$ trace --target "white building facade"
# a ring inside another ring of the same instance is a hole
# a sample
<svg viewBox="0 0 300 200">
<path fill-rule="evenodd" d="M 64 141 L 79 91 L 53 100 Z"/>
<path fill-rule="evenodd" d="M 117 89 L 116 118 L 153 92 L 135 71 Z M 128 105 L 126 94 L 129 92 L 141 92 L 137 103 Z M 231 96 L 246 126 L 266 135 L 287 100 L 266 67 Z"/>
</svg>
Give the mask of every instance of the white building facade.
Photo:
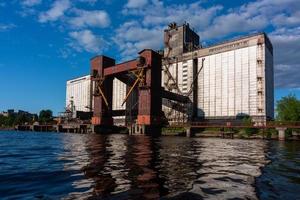
<svg viewBox="0 0 300 200">
<path fill-rule="evenodd" d="M 73 104 L 74 109 L 74 113 L 76 111 L 91 112 L 93 108 L 93 82 L 91 81 L 91 77 L 92 76 L 89 75 L 85 76 L 70 80 L 67 81 L 66 86 L 66 106 L 67 108 L 71 108 L 71 104 Z M 113 92 L 112 109 L 115 110 L 125 110 L 126 108 L 126 104 L 125 102 L 122 106 L 123 99 L 124 101 L 126 94 L 126 84 L 115 78 L 113 81 Z M 113 118 L 116 123 L 116 124 L 125 123 L 125 116 L 117 116 Z"/>
<path fill-rule="evenodd" d="M 93 105 L 93 101 L 92 94 L 93 94 L 91 77 L 92 76 L 89 75 L 85 76 L 70 80 L 67 81 L 66 86 L 66 106 L 67 108 L 71 106 L 71 105 L 73 101 L 74 111 L 78 111 L 89 112 L 92 110 Z"/>
<path fill-rule="evenodd" d="M 176 61 L 169 65 L 169 70 L 173 77 L 177 82 L 178 88 L 171 89 L 172 92 L 179 93 L 183 95 L 189 96 L 191 101 L 196 104 L 197 110 L 196 115 L 192 118 L 205 119 L 233 119 L 242 116 L 251 116 L 254 121 L 263 121 L 274 118 L 274 93 L 273 64 L 273 48 L 267 36 L 262 33 L 230 41 L 217 45 L 206 48 L 201 48 L 192 52 L 184 53 L 176 58 L 177 62 Z M 163 105 L 163 109 L 169 121 L 177 121 L 181 118 L 184 118 L 184 114 Z M 162 86 L 166 88 L 165 82 L 169 79 L 163 71 L 162 76 Z M 196 90 L 191 89 L 193 85 L 197 86 Z"/>
<path fill-rule="evenodd" d="M 261 119 L 265 120 L 274 116 L 273 101 L 273 67 L 272 63 L 273 57 L 263 40 L 265 39 L 264 34 L 260 36 L 230 43 L 228 48 L 241 45 L 239 48 L 230 49 L 226 51 L 222 51 L 222 47 L 214 54 L 203 56 L 198 59 L 204 58 L 204 65 L 202 70 L 199 74 L 198 85 L 198 104 L 199 108 L 197 116 L 207 118 L 219 118 L 234 117 L 248 115 L 257 120 Z M 218 47 L 209 48 L 209 52 L 214 52 Z M 259 40 L 263 42 L 262 44 Z"/>
<path fill-rule="evenodd" d="M 113 92 L 112 105 L 112 109 L 115 110 L 125 110 L 126 108 L 126 103 L 125 103 L 122 105 L 124 98 L 125 100 L 126 94 L 126 84 L 122 82 L 116 78 L 114 78 L 113 83 Z M 115 126 L 116 125 L 125 125 L 125 116 L 113 116 Z"/>
</svg>

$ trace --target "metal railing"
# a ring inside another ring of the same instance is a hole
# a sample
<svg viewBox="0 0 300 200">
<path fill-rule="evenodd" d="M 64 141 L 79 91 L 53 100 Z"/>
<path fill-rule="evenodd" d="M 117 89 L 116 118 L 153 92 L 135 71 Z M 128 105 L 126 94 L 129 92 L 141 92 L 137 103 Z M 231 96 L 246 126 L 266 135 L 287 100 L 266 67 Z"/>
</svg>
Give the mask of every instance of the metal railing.
<svg viewBox="0 0 300 200">
<path fill-rule="evenodd" d="M 300 128 L 300 121 L 268 121 L 265 123 L 254 123 L 248 124 L 241 122 L 191 122 L 183 123 L 179 122 L 177 123 L 173 123 L 170 125 L 168 126 L 173 127 L 186 127 L 205 128 L 253 128 L 278 128 L 282 127 L 287 128 Z"/>
</svg>

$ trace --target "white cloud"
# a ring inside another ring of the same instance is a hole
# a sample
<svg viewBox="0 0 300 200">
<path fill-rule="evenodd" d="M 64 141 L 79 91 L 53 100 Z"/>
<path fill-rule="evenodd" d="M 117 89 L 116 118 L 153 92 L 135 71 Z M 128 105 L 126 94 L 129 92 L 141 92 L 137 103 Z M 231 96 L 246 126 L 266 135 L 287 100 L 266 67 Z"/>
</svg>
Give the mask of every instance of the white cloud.
<svg viewBox="0 0 300 200">
<path fill-rule="evenodd" d="M 36 10 L 36 6 L 40 5 L 42 2 L 42 0 L 24 0 L 20 1 L 21 6 L 21 10 L 16 12 L 22 16 L 22 17 L 26 17 L 31 15 L 35 15 L 38 11 Z"/>
<path fill-rule="evenodd" d="M 300 72 L 300 59 L 299 55 L 300 49 L 300 26 L 295 28 L 282 28 L 275 31 L 269 34 L 269 36 L 273 44 L 274 59 L 275 79 L 275 87 L 280 88 L 300 88 L 299 70 Z"/>
<path fill-rule="evenodd" d="M 0 24 L 0 32 L 2 32 L 10 30 L 16 27 L 16 25 L 11 23 L 9 24 Z"/>
<path fill-rule="evenodd" d="M 200 32 L 200 36 L 205 39 L 225 38 L 227 36 L 234 33 L 248 33 L 252 31 L 261 31 L 271 25 L 276 26 L 285 26 L 288 24 L 295 26 L 300 24 L 300 15 L 299 11 L 300 7 L 299 0 L 266 0 L 256 1 L 244 4 L 241 7 L 232 9 L 224 10 L 221 5 L 215 5 L 210 7 L 204 6 L 205 2 L 203 1 L 197 1 L 194 3 L 188 4 L 188 3 L 164 5 L 163 1 L 157 0 L 152 0 L 146 7 L 128 8 L 123 9 L 122 13 L 125 15 L 133 15 L 142 17 L 143 24 L 147 26 L 157 26 L 166 25 L 171 22 L 183 23 L 185 21 L 189 22 L 194 28 Z M 218 15 L 222 9 L 222 15 Z M 285 13 L 291 13 L 288 15 Z"/>
<path fill-rule="evenodd" d="M 150 28 L 146 28 L 142 26 L 138 22 L 134 21 L 124 23 L 121 27 L 117 28 L 116 35 L 113 39 L 120 49 L 122 57 L 123 60 L 131 58 L 137 56 L 138 52 L 144 49 L 149 48 L 156 50 L 161 48 L 163 43 L 163 27 Z"/>
<path fill-rule="evenodd" d="M 24 6 L 29 6 L 27 7 L 35 6 L 41 4 L 42 0 L 24 0 L 20 3 Z"/>
<path fill-rule="evenodd" d="M 99 53 L 104 48 L 105 44 L 103 40 L 100 36 L 95 35 L 89 30 L 81 30 L 83 31 L 78 31 L 70 32 L 69 35 L 74 41 L 70 44 L 75 50 L 80 52 L 84 50 L 88 52 L 95 53 Z"/>
<path fill-rule="evenodd" d="M 128 0 L 127 4 L 126 5 L 127 8 L 140 8 L 144 6 L 148 3 L 148 0 Z"/>
<path fill-rule="evenodd" d="M 300 65 L 284 65 L 278 64 L 280 65 L 275 65 L 274 68 L 275 69 L 274 78 L 275 88 L 300 88 L 299 75 Z"/>
<path fill-rule="evenodd" d="M 209 8 L 205 9 L 201 7 L 200 3 L 195 3 L 193 4 L 189 4 L 175 5 L 162 8 L 160 8 L 161 5 L 155 6 L 151 12 L 151 14 L 147 14 L 144 18 L 143 23 L 147 25 L 166 25 L 172 22 L 182 23 L 186 22 L 185 21 L 190 23 L 193 27 L 197 28 L 202 29 L 208 26 L 213 18 L 217 13 L 219 11 L 222 9 L 222 6 L 217 5 Z M 156 12 L 159 7 L 161 11 L 163 12 Z"/>
<path fill-rule="evenodd" d="M 242 6 L 241 5 L 240 11 L 246 13 L 248 14 L 246 15 L 254 15 L 259 13 L 262 14 L 266 16 L 274 16 L 274 13 L 276 13 L 285 11 L 290 13 L 299 10 L 300 8 L 299 0 L 256 0 L 258 1 L 251 2 Z"/>
<path fill-rule="evenodd" d="M 94 27 L 98 27 L 103 28 L 109 26 L 110 22 L 110 20 L 109 16 L 106 11 L 101 10 L 95 11 L 77 10 L 76 9 L 77 16 L 73 18 L 70 19 L 70 24 L 74 27 L 80 28 L 85 27 L 90 27 L 88 26 Z"/>
<path fill-rule="evenodd" d="M 273 22 L 277 27 L 286 26 L 299 26 L 300 24 L 300 11 L 298 11 L 292 14 L 281 13 L 277 15 L 273 18 Z"/>
<path fill-rule="evenodd" d="M 300 49 L 300 27 L 296 27 L 298 28 L 292 28 L 290 29 L 286 28 L 282 28 L 275 31 L 269 34 L 269 36 L 273 44 L 274 48 L 274 56 L 276 64 L 286 65 L 287 64 L 293 65 L 296 64 L 300 65 L 300 59 L 299 55 Z"/>
<path fill-rule="evenodd" d="M 239 13 L 228 13 L 230 14 L 218 16 L 214 19 L 212 24 L 199 34 L 205 39 L 212 39 L 223 38 L 223 37 L 232 33 L 241 33 L 253 31 L 260 31 L 264 29 L 269 23 L 265 16 L 261 15 L 255 16 L 249 16 Z"/>
<path fill-rule="evenodd" d="M 199 27 L 203 28 L 208 26 L 213 18 L 222 7 L 217 5 L 206 9 L 202 8 L 200 2 L 198 2 L 191 4 L 181 4 L 171 5 L 165 6 L 162 1 L 156 0 L 152 0 L 148 5 L 144 7 L 134 8 L 131 9 L 127 8 L 123 9 L 122 13 L 127 16 L 128 15 L 132 15 L 139 16 L 142 18 L 141 22 L 133 21 L 125 23 L 119 27 L 116 32 L 116 36 L 114 39 L 116 43 L 119 47 L 123 57 L 127 58 L 135 56 L 137 52 L 145 48 L 160 49 L 163 45 L 163 30 L 168 24 L 172 22 L 176 22 L 179 24 L 183 23 L 186 21 L 190 23 L 192 27 Z"/>
<path fill-rule="evenodd" d="M 39 16 L 39 22 L 44 23 L 50 21 L 55 21 L 63 16 L 64 16 L 66 10 L 68 10 L 71 6 L 71 4 L 69 0 L 56 0 L 52 5 L 50 9 L 48 11 L 44 12 L 42 12 Z"/>
<path fill-rule="evenodd" d="M 92 4 L 90 5 L 94 5 L 98 0 L 78 0 L 78 2 Z"/>
<path fill-rule="evenodd" d="M 181 24 L 187 21 L 191 26 L 191 27 L 195 28 L 199 30 L 203 30 L 210 25 L 213 18 L 224 8 L 220 5 L 216 5 L 208 8 L 203 8 L 201 0 L 191 4 L 178 4 L 164 5 L 162 1 L 156 0 L 152 0 L 150 4 L 145 7 L 138 8 L 134 9 L 123 9 L 122 13 L 125 15 L 130 15 L 141 16 L 143 25 L 148 26 L 165 26 L 172 22 L 177 22 L 175 23 Z"/>
</svg>

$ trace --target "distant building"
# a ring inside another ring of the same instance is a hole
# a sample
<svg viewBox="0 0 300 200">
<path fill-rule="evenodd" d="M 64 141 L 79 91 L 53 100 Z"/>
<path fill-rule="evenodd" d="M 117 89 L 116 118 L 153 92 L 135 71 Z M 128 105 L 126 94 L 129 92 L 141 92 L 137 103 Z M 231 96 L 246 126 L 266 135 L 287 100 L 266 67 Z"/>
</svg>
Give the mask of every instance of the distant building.
<svg viewBox="0 0 300 200">
<path fill-rule="evenodd" d="M 13 115 L 15 113 L 14 109 L 8 109 L 7 112 L 8 115 Z"/>
<path fill-rule="evenodd" d="M 93 84 L 91 80 L 91 75 L 85 76 L 70 80 L 67 81 L 66 94 L 66 105 L 67 109 L 68 109 L 74 113 L 73 117 L 76 118 L 77 113 L 82 115 L 82 112 L 92 112 L 93 104 Z M 122 107 L 122 101 L 126 95 L 126 85 L 117 79 L 113 79 L 113 99 L 112 106 L 113 110 L 122 110 L 126 109 L 126 102 Z M 114 124 L 120 125 L 125 123 L 125 116 L 114 116 Z"/>
<path fill-rule="evenodd" d="M 115 78 L 114 77 L 113 84 L 113 92 L 112 105 L 112 109 L 115 110 L 126 110 L 126 104 L 125 102 L 122 106 L 122 103 L 126 96 L 126 84 Z M 125 116 L 113 116 L 115 126 L 116 125 L 125 125 Z"/>
<path fill-rule="evenodd" d="M 0 117 L 1 116 L 7 117 L 8 115 L 8 113 L 4 111 L 0 113 Z"/>
<path fill-rule="evenodd" d="M 31 118 L 33 120 L 37 120 L 38 116 L 37 114 L 33 114 L 28 112 L 29 111 L 18 110 L 18 112 L 14 112 L 16 111 L 13 109 L 9 109 L 6 111 L 4 111 L 0 113 L 0 115 L 7 117 L 12 116 L 22 116 L 20 115 L 27 117 L 27 118 Z"/>
<path fill-rule="evenodd" d="M 91 77 L 92 76 L 89 75 L 85 76 L 70 80 L 67 81 L 66 86 L 66 107 L 71 110 L 75 112 L 75 111 L 79 111 L 88 112 L 92 111 L 92 104 L 93 106 L 92 99 L 92 86 Z"/>
<path fill-rule="evenodd" d="M 187 113 L 181 112 L 169 106 L 164 106 L 163 109 L 169 121 L 175 121 L 187 120 L 188 116 L 195 120 L 206 119 L 234 119 L 246 115 L 250 116 L 256 121 L 263 121 L 274 118 L 274 98 L 273 59 L 273 46 L 265 33 L 260 33 L 228 41 L 218 44 L 203 48 L 199 43 L 199 37 L 195 37 L 195 32 L 189 28 L 188 23 L 181 26 L 176 26 L 176 24 L 171 24 L 165 32 L 164 69 L 162 73 L 162 86 L 167 90 L 187 96 L 189 96 L 193 105 Z M 191 38 L 185 37 L 191 36 Z"/>
</svg>

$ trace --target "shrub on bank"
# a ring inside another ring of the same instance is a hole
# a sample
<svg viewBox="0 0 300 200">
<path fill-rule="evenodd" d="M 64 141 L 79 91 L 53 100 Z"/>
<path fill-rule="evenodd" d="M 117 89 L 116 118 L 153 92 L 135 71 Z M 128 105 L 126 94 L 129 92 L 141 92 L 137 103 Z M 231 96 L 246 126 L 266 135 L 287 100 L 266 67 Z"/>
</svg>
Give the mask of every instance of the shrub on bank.
<svg viewBox="0 0 300 200">
<path fill-rule="evenodd" d="M 163 127 L 162 129 L 162 133 L 176 133 L 185 132 L 185 129 L 182 127 Z"/>
<path fill-rule="evenodd" d="M 245 128 L 243 129 L 244 133 L 245 134 L 249 137 L 250 136 L 258 133 L 258 129 L 254 128 Z M 243 125 L 248 126 L 252 126 L 253 124 L 252 118 L 250 117 L 245 117 L 243 120 Z"/>
</svg>

